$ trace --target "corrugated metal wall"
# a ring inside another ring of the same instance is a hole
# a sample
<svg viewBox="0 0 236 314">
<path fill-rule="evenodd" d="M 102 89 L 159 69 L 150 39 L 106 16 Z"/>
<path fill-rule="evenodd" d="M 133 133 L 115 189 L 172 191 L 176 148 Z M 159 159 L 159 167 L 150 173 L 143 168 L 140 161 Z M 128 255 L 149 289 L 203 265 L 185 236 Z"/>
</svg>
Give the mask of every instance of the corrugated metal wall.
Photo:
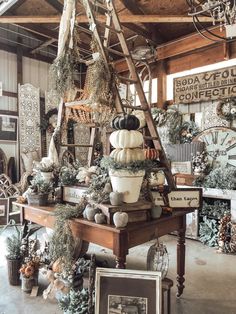
<svg viewBox="0 0 236 314">
<path fill-rule="evenodd" d="M 48 69 L 50 65 L 44 62 L 28 58 L 23 57 L 23 84 L 30 83 L 36 87 L 40 87 L 40 94 L 43 98 L 45 91 L 49 89 Z M 0 50 L 0 80 L 3 84 L 3 91 L 13 92 L 17 93 L 17 61 L 16 54 L 10 53 Z M 13 97 L 2 96 L 0 99 L 0 110 L 4 110 L 17 111 L 17 99 Z"/>
<path fill-rule="evenodd" d="M 3 86 L 3 90 L 11 92 L 17 92 L 17 70 L 16 55 L 14 54 L 3 51 L 0 50 L 0 82 L 1 80 Z M 3 96 L 1 97 L 0 98 L 0 109 L 3 110 L 7 110 L 16 111 L 17 107 L 17 99 L 15 98 Z"/>
</svg>

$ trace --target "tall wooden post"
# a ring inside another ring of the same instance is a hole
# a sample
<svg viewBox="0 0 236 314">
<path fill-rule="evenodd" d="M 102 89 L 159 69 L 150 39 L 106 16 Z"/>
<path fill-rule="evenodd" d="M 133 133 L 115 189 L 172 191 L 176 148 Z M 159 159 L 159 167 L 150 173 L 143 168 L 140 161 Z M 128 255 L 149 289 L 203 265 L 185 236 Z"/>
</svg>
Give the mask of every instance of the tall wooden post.
<svg viewBox="0 0 236 314">
<path fill-rule="evenodd" d="M 167 97 L 167 76 L 166 67 L 166 63 L 164 60 L 160 60 L 158 63 L 157 68 L 156 75 L 157 73 L 157 81 L 158 87 L 157 85 L 158 92 L 158 96 L 157 107 L 159 108 L 163 108 L 165 101 L 166 103 Z"/>
</svg>

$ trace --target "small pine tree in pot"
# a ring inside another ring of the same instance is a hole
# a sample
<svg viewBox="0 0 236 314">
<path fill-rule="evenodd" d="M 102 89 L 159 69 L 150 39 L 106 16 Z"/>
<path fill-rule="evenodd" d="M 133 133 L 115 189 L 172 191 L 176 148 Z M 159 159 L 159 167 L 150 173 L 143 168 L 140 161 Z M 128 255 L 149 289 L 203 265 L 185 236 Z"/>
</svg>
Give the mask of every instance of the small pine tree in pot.
<svg viewBox="0 0 236 314">
<path fill-rule="evenodd" d="M 10 236 L 6 238 L 6 242 L 7 254 L 6 256 L 8 268 L 8 275 L 9 283 L 12 285 L 19 285 L 20 283 L 20 274 L 19 270 L 21 266 L 22 259 L 21 248 L 21 234 L 17 227 L 15 226 L 16 233 L 15 233 Z"/>
</svg>

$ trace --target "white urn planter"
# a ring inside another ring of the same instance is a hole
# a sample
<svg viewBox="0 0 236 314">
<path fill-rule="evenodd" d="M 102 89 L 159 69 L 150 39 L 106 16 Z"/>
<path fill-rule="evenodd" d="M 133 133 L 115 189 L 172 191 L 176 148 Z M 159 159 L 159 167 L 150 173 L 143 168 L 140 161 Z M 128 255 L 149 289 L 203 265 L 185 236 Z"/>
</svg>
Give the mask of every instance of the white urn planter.
<svg viewBox="0 0 236 314">
<path fill-rule="evenodd" d="M 43 172 L 41 171 L 40 173 L 44 181 L 48 183 L 51 182 L 51 181 L 53 177 L 53 172 Z"/>
<path fill-rule="evenodd" d="M 121 169 L 123 170 L 110 170 L 109 173 L 113 190 L 123 194 L 123 202 L 128 203 L 134 203 L 138 201 L 140 193 L 142 183 L 145 172 L 144 170 L 141 170 L 137 172 L 132 172 L 125 170 Z"/>
</svg>

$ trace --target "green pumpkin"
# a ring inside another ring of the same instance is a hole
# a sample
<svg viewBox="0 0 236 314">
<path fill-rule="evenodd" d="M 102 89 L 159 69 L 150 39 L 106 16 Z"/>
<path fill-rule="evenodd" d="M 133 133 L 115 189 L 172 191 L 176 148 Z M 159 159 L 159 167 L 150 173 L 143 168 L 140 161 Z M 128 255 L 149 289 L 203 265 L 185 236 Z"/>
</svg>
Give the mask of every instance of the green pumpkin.
<svg viewBox="0 0 236 314">
<path fill-rule="evenodd" d="M 115 129 L 119 130 L 121 129 L 132 130 L 136 130 L 139 128 L 140 124 L 139 120 L 136 116 L 129 114 L 127 114 L 123 116 L 116 116 L 112 121 L 112 122 L 111 126 Z"/>
</svg>

